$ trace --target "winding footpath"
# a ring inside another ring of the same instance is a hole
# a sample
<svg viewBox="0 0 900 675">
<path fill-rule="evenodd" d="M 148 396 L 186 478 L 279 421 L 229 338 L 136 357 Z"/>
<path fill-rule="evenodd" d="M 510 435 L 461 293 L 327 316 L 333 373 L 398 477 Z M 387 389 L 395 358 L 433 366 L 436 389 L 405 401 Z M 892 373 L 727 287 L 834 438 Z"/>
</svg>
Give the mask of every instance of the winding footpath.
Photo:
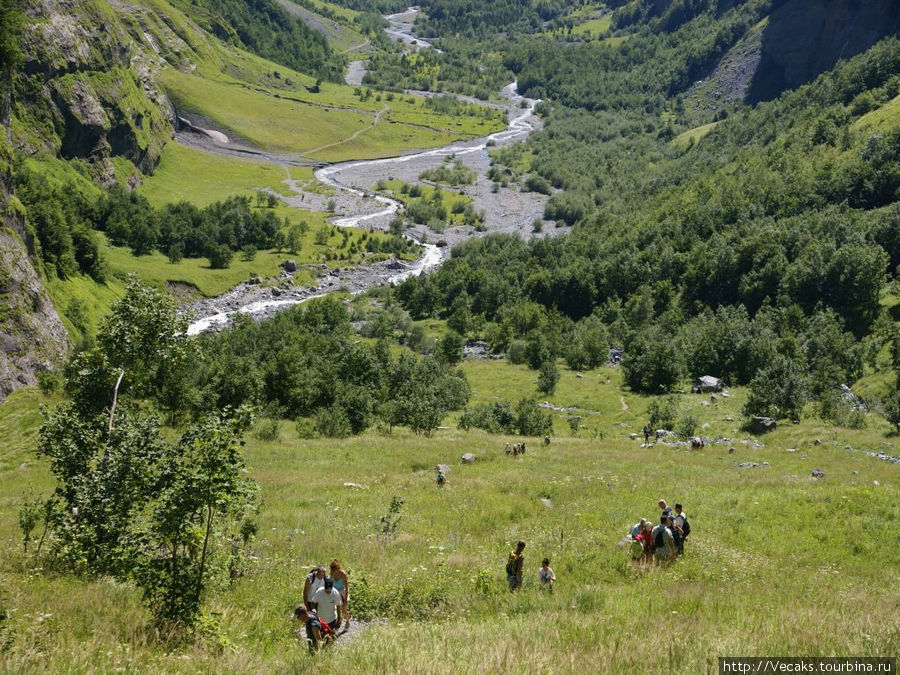
<svg viewBox="0 0 900 675">
<path fill-rule="evenodd" d="M 501 91 L 507 102 L 510 118 L 506 129 L 481 138 L 433 149 L 382 159 L 349 161 L 319 168 L 314 173 L 317 180 L 333 189 L 340 200 L 353 214 L 332 219 L 333 224 L 340 227 L 366 227 L 386 229 L 390 221 L 403 207 L 400 201 L 374 192 L 368 187 L 393 176 L 415 181 L 422 170 L 440 165 L 448 157 L 459 159 L 476 170 L 479 176 L 478 183 L 470 191 L 477 207 L 483 207 L 488 213 L 487 221 L 491 231 L 518 232 L 528 237 L 531 221 L 542 216 L 543 197 L 507 190 L 502 194 L 495 194 L 484 174 L 489 164 L 487 148 L 524 140 L 540 124 L 533 112 L 537 101 L 519 96 L 514 81 Z M 449 254 L 450 246 L 477 235 L 471 228 L 458 227 L 442 234 L 442 246 L 427 242 L 430 231 L 421 228 L 404 235 L 423 247 L 423 254 L 411 264 L 395 260 L 373 264 L 364 264 L 342 270 L 325 270 L 314 288 L 294 287 L 286 276 L 281 287 L 274 288 L 248 283 L 242 283 L 224 295 L 194 303 L 184 309 L 194 317 L 188 329 L 190 335 L 225 326 L 236 313 L 246 314 L 258 319 L 265 318 L 286 308 L 338 290 L 361 293 L 376 285 L 395 284 L 438 267 Z M 411 30 L 411 21 L 402 23 L 390 16 L 394 38 L 404 29 Z M 407 34 L 414 46 L 432 47 L 425 41 Z M 292 198 L 286 198 L 288 204 L 301 205 Z"/>
</svg>

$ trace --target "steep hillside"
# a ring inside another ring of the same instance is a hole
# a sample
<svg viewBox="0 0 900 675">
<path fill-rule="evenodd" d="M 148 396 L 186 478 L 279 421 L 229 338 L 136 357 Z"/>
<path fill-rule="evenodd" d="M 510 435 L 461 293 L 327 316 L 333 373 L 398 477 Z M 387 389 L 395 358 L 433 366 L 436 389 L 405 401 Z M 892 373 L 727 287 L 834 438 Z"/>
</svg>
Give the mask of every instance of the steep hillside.
<svg viewBox="0 0 900 675">
<path fill-rule="evenodd" d="M 841 59 L 847 59 L 865 51 L 885 36 L 897 34 L 900 29 L 900 4 L 894 0 L 789 0 L 773 11 L 762 34 L 761 59 L 748 92 L 748 102 L 770 100 L 786 89 L 793 89 L 812 80 L 821 73 L 831 69 Z"/>
<path fill-rule="evenodd" d="M 122 5 L 116 7 L 95 0 L 74 4 L 50 0 L 40 3 L 31 3 L 25 8 L 29 18 L 22 41 L 25 58 L 22 75 L 15 80 L 13 133 L 18 146 L 30 154 L 44 153 L 69 159 L 86 159 L 93 163 L 102 182 L 110 182 L 115 178 L 111 157 L 123 157 L 144 171 L 151 171 L 158 161 L 162 149 L 172 133 L 172 116 L 166 98 L 153 79 L 163 62 L 156 52 L 159 44 L 149 32 L 139 30 L 137 9 Z"/>
<path fill-rule="evenodd" d="M 39 372 L 53 368 L 66 354 L 68 346 L 67 333 L 43 285 L 41 277 L 35 268 L 34 247 L 36 243 L 34 235 L 26 230 L 25 219 L 21 204 L 12 193 L 11 155 L 4 128 L 0 127 L 0 224 L 0 403 L 12 391 L 20 387 L 36 384 Z"/>
</svg>

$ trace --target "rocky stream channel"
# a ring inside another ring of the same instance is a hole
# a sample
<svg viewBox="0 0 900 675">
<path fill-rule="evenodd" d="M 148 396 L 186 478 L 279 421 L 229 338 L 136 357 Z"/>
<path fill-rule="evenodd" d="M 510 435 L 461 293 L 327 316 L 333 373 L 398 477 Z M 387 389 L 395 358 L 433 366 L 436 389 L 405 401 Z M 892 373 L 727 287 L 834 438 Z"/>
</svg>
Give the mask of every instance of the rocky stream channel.
<svg viewBox="0 0 900 675">
<path fill-rule="evenodd" d="M 421 256 L 411 263 L 396 259 L 341 268 L 318 266 L 316 286 L 295 286 L 292 279 L 297 267 L 287 264 L 277 285 L 252 280 L 240 284 L 225 294 L 186 305 L 181 310 L 191 318 L 189 335 L 226 326 L 234 314 L 243 313 L 260 320 L 288 307 L 339 290 L 360 293 L 376 285 L 398 283 L 408 277 L 421 274 L 438 266 L 448 257 L 453 246 L 473 237 L 495 232 L 518 233 L 525 238 L 559 233 L 556 228 L 540 234 L 532 232 L 532 222 L 542 217 L 546 196 L 519 191 L 516 186 L 493 189 L 493 183 L 486 176 L 490 163 L 488 148 L 521 141 L 541 125 L 533 110 L 537 101 L 519 96 L 514 82 L 502 90 L 508 116 L 507 128 L 488 136 L 439 148 L 413 152 L 390 158 L 351 161 L 324 166 L 315 171 L 315 178 L 335 191 L 327 197 L 303 192 L 295 183 L 296 196 L 280 198 L 289 205 L 305 208 L 323 208 L 325 199 L 334 199 L 338 215 L 330 220 L 339 227 L 360 227 L 385 230 L 396 213 L 402 209 L 402 202 L 373 191 L 372 187 L 382 180 L 396 179 L 416 183 L 421 172 L 438 166 L 448 157 L 456 158 L 477 174 L 475 183 L 457 190 L 472 199 L 475 210 L 484 214 L 484 233 L 469 226 L 451 227 L 438 234 L 421 225 L 410 228 L 405 235 L 422 246 Z M 432 48 L 426 41 L 411 36 L 412 23 L 392 20 L 391 36 L 398 40 L 403 30 L 414 48 Z M 260 155 L 256 158 L 286 164 L 278 158 Z M 215 144 L 207 144 L 206 149 L 216 152 Z"/>
</svg>

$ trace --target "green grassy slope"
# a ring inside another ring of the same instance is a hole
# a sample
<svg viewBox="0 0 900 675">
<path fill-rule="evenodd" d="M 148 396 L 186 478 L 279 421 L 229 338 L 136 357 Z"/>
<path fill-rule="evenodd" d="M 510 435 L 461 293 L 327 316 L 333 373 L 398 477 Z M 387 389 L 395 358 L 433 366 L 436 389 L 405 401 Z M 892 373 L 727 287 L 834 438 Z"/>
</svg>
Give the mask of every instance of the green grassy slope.
<svg viewBox="0 0 900 675">
<path fill-rule="evenodd" d="M 255 565 L 231 590 L 224 589 L 211 606 L 222 639 L 171 652 L 151 642 L 137 592 L 127 585 L 29 573 L 20 553 L 14 514 L 23 491 L 48 492 L 46 467 L 31 455 L 41 396 L 32 391 L 18 392 L 0 410 L 0 424 L 11 430 L 0 470 L 0 537 L 4 553 L 0 567 L 12 643 L 0 657 L 2 669 L 107 670 L 118 667 L 187 672 L 359 671 L 453 672 L 489 667 L 499 672 L 647 671 L 700 672 L 715 669 L 717 656 L 736 654 L 893 655 L 900 645 L 898 596 L 887 591 L 900 570 L 891 546 L 885 546 L 885 525 L 897 521 L 900 467 L 867 457 L 859 451 L 882 449 L 898 455 L 898 440 L 871 419 L 868 431 L 843 430 L 811 421 L 777 430 L 756 447 L 724 420 L 740 407 L 742 391 L 707 408 L 699 395 L 681 397 L 711 428 L 735 440 L 696 451 L 661 445 L 643 449 L 627 435 L 639 429 L 647 400 L 620 389 L 618 369 L 600 369 L 579 378 L 567 372 L 553 403 L 597 409 L 596 438 L 563 432 L 546 447 L 528 439 L 528 454 L 514 461 L 502 453 L 506 438 L 448 428 L 427 439 L 399 431 L 343 440 L 298 440 L 292 424 L 282 423 L 280 440 L 264 443 L 251 439 L 246 449 L 250 471 L 262 486 L 264 503 Z M 298 600 L 304 572 L 314 563 L 339 557 L 351 574 L 351 612 L 391 615 L 391 622 L 376 624 L 355 641 L 313 661 L 295 639 L 287 612 Z M 634 567 L 617 543 L 638 518 L 655 516 L 658 498 L 684 501 L 694 530 L 684 559 L 668 569 Z M 465 364 L 477 399 L 516 398 L 533 390 L 528 371 L 497 362 Z M 514 597 L 504 590 L 503 561 L 512 541 L 526 539 L 526 586 Z M 389 541 L 376 537 L 376 524 L 395 494 L 405 499 L 398 533 Z M 538 591 L 535 577 L 538 559 L 548 555 L 560 581 L 552 598 Z M 449 485 L 440 491 L 433 484 L 433 464 L 450 464 Z M 683 636 L 661 652 L 652 632 Z M 458 458 L 467 451 L 479 455 L 476 465 L 463 466 Z M 741 462 L 770 463 L 758 468 L 739 468 Z M 812 479 L 812 468 L 824 469 L 825 479 Z"/>
</svg>

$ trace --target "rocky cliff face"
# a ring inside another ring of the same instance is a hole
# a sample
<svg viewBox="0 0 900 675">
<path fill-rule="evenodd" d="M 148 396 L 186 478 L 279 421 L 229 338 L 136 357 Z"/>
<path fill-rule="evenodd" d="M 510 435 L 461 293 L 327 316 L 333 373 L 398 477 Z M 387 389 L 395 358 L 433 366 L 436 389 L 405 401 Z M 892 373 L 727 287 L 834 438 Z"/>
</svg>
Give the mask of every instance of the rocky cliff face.
<svg viewBox="0 0 900 675">
<path fill-rule="evenodd" d="M 36 385 L 38 372 L 51 368 L 65 357 L 68 347 L 67 332 L 48 295 L 34 266 L 25 242 L 29 239 L 25 229 L 25 219 L 20 206 L 10 190 L 11 185 L 8 148 L 5 129 L 0 127 L 0 232 L 0 403 L 12 391 L 22 386 Z"/>
<path fill-rule="evenodd" d="M 111 158 L 117 156 L 128 159 L 144 172 L 151 172 L 172 132 L 172 113 L 165 97 L 154 84 L 153 77 L 163 62 L 151 47 L 153 43 L 140 32 L 139 21 L 132 27 L 142 40 L 136 40 L 124 22 L 133 15 L 127 6 L 107 4 L 98 0 L 33 0 L 26 7 L 30 21 L 23 42 L 26 59 L 22 75 L 17 81 L 15 117 L 24 123 L 16 143 L 28 152 L 47 151 L 67 159 L 76 158 L 86 159 L 101 169 L 99 176 L 112 180 Z"/>
<path fill-rule="evenodd" d="M 846 59 L 864 51 L 886 36 L 896 34 L 900 28 L 900 0 L 789 0 L 772 12 L 762 36 L 761 59 L 749 88 L 748 101 L 753 102 L 772 99 L 785 90 L 794 88 L 812 80 L 821 73 L 831 69 L 841 59 Z"/>
</svg>

